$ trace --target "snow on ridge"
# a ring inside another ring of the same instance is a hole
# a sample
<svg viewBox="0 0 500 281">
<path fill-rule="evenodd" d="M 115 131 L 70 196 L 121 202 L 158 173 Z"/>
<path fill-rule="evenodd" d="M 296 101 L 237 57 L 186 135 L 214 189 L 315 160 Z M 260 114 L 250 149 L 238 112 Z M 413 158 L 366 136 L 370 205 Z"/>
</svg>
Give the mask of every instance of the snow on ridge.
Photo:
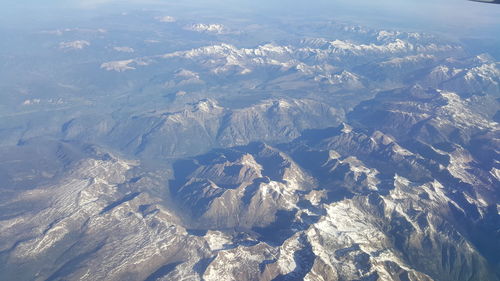
<svg viewBox="0 0 500 281">
<path fill-rule="evenodd" d="M 482 78 L 482 79 L 490 81 L 491 83 L 498 84 L 498 77 L 500 77 L 500 73 L 499 64 L 497 63 L 486 63 L 479 66 L 471 68 L 468 72 L 468 74 L 472 76 L 476 75 Z"/>
<path fill-rule="evenodd" d="M 162 17 L 157 17 L 156 19 L 160 21 L 160 22 L 167 23 L 171 23 L 176 22 L 176 18 L 175 18 L 171 16 L 164 16 Z"/>
<path fill-rule="evenodd" d="M 127 53 L 132 53 L 136 51 L 133 48 L 125 46 L 115 46 L 117 47 L 113 47 L 113 48 L 115 51 Z"/>
<path fill-rule="evenodd" d="M 34 98 L 32 99 L 27 99 L 22 102 L 22 105 L 25 106 L 29 106 L 42 104 L 59 105 L 66 103 L 61 98 L 55 99 L 41 100 L 43 99 L 38 98 Z"/>
<path fill-rule="evenodd" d="M 324 39 L 305 39 L 301 41 L 300 46 L 284 45 L 269 43 L 251 48 L 240 48 L 230 44 L 221 42 L 213 45 L 204 46 L 187 50 L 181 50 L 147 58 L 152 60 L 161 59 L 180 58 L 194 60 L 206 67 L 209 67 L 211 72 L 217 74 L 230 72 L 243 75 L 253 72 L 255 67 L 264 66 L 277 66 L 284 70 L 295 68 L 299 71 L 308 74 L 321 73 L 325 76 L 331 75 L 333 67 L 329 66 L 331 60 L 342 61 L 343 57 L 379 55 L 385 56 L 398 54 L 404 54 L 404 57 L 386 62 L 396 64 L 417 62 L 423 60 L 432 60 L 436 58 L 434 52 L 452 51 L 455 47 L 451 45 L 441 45 L 434 43 L 412 43 L 397 37 L 380 43 L 363 44 L 340 40 L 328 41 Z M 223 25 L 215 24 L 197 24 L 192 26 L 192 30 L 197 30 L 201 32 L 213 32 L 218 33 L 227 31 Z M 333 77 L 335 81 L 339 80 L 357 80 L 358 77 L 342 75 L 344 76 Z M 304 63 L 304 59 L 314 58 L 319 64 L 310 66 Z M 122 70 L 131 69 L 123 66 L 116 68 L 107 64 L 103 67 L 109 70 Z"/>
<path fill-rule="evenodd" d="M 398 57 L 392 58 L 387 61 L 382 62 L 381 65 L 398 65 L 404 63 L 415 63 L 419 62 L 423 60 L 435 60 L 438 58 L 434 55 L 426 54 L 416 54 L 418 55 L 413 55 L 402 57 Z"/>
<path fill-rule="evenodd" d="M 402 51 L 411 50 L 415 47 L 413 45 L 407 42 L 400 39 L 395 39 L 394 41 L 387 44 L 379 45 L 372 43 L 368 45 L 366 44 L 356 44 L 345 41 L 339 40 L 335 40 L 329 43 L 335 49 L 343 50 L 348 51 L 365 51 L 388 52 L 395 52 Z"/>
<path fill-rule="evenodd" d="M 273 65 L 280 66 L 287 69 L 296 65 L 298 63 L 292 58 L 293 48 L 286 46 L 279 46 L 272 44 L 263 45 L 256 48 L 238 48 L 230 44 L 222 43 L 221 44 L 202 47 L 186 51 L 178 51 L 160 56 L 165 59 L 177 57 L 188 59 L 206 59 L 208 64 L 212 65 L 212 73 L 223 73 L 235 68 L 239 69 L 239 73 L 243 75 L 252 71 L 250 67 L 260 65 Z"/>
<path fill-rule="evenodd" d="M 223 25 L 221 24 L 204 24 L 200 23 L 198 24 L 194 24 L 190 26 L 185 27 L 186 30 L 188 30 L 203 33 L 225 34 L 229 33 L 228 29 Z"/>
<path fill-rule="evenodd" d="M 123 72 L 128 70 L 132 70 L 137 69 L 133 66 L 131 66 L 131 64 L 135 64 L 135 66 L 146 66 L 152 63 L 151 59 L 147 58 L 138 58 L 134 59 L 122 60 L 106 62 L 101 64 L 100 68 L 108 71 L 112 71 Z"/>
<path fill-rule="evenodd" d="M 114 61 L 101 64 L 101 68 L 107 70 L 107 71 L 111 71 L 113 70 L 119 72 L 123 72 L 129 70 L 134 70 L 135 68 L 129 65 L 135 61 L 132 59 L 129 60 L 115 61 Z"/>
<path fill-rule="evenodd" d="M 487 119 L 480 115 L 473 112 L 467 105 L 468 101 L 466 100 L 462 100 L 459 95 L 453 92 L 439 90 L 441 96 L 447 100 L 447 105 L 444 106 L 437 110 L 437 119 L 438 117 L 443 124 L 445 119 L 449 119 L 448 123 L 453 121 L 456 127 L 464 129 L 471 128 L 483 130 L 486 129 L 493 129 L 499 124 L 496 122 L 487 120 Z"/>
<path fill-rule="evenodd" d="M 77 33 L 93 33 L 102 34 L 107 33 L 107 30 L 102 28 L 95 29 L 79 28 L 64 28 L 62 29 L 49 30 L 45 30 L 38 32 L 41 34 L 45 34 L 61 36 L 65 34 L 66 33 L 72 33 L 70 32 Z"/>
<path fill-rule="evenodd" d="M 213 110 L 221 110 L 224 108 L 220 106 L 219 106 L 216 100 L 211 99 L 207 98 L 208 99 L 201 100 L 194 104 L 193 103 L 193 107 L 194 111 L 209 112 L 210 112 Z"/>
<path fill-rule="evenodd" d="M 85 40 L 75 40 L 77 41 L 62 42 L 59 44 L 59 48 L 62 49 L 67 49 L 80 50 L 90 46 L 90 42 Z"/>
<path fill-rule="evenodd" d="M 400 35 L 401 33 L 402 32 L 394 31 L 390 31 L 382 30 L 378 32 L 377 36 L 377 40 L 380 41 L 381 41 L 394 38 L 395 37 Z"/>
</svg>

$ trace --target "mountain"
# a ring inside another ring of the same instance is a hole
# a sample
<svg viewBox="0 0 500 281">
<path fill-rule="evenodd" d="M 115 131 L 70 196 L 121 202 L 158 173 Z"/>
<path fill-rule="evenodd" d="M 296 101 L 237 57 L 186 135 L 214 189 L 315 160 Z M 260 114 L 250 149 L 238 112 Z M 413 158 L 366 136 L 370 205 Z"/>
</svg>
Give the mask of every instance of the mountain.
<svg viewBox="0 0 500 281">
<path fill-rule="evenodd" d="M 180 13 L 144 9 L 74 23 L 85 28 L 61 28 L 23 33 L 31 42 L 2 52 L 0 104 L 0 280 L 319 280 L 457 281 L 500 280 L 500 223 L 499 64 L 492 55 L 473 52 L 459 40 L 421 32 L 371 28 L 355 24 L 316 20 L 291 20 L 287 18 L 239 18 L 226 13 L 216 16 L 207 11 Z"/>
<path fill-rule="evenodd" d="M 139 162 L 124 161 L 107 153 L 90 150 L 91 157 L 76 161 L 69 173 L 61 177 L 57 184 L 22 193 L 3 207 L 24 202 L 38 206 L 33 212 L 4 220 L 1 241 L 14 241 L 3 245 L 2 254 L 8 274 L 32 273 L 37 267 L 36 263 L 21 262 L 43 256 L 57 264 L 57 260 L 69 260 L 65 264 L 36 273 L 51 281 L 60 278 L 86 278 L 90 268 L 101 268 L 91 275 L 109 279 L 122 278 L 161 280 L 176 279 L 189 276 L 193 278 L 233 280 L 315 279 L 322 278 L 335 279 L 434 280 L 496 280 L 494 259 L 496 235 L 494 225 L 500 218 L 493 208 L 498 194 L 493 185 L 494 179 L 478 173 L 488 168 L 477 166 L 470 153 L 458 144 L 448 151 L 438 150 L 427 144 L 404 146 L 391 136 L 375 130 L 371 135 L 345 124 L 336 128 L 308 131 L 292 142 L 273 147 L 260 143 L 219 150 L 173 163 L 174 173 L 169 185 L 168 203 L 163 203 L 144 188 L 151 185 L 162 185 L 162 174 L 141 171 Z M 110 265 L 110 270 L 92 265 L 97 263 Z M 232 266 L 224 265 L 231 260 Z"/>
<path fill-rule="evenodd" d="M 258 140 L 263 140 L 271 142 L 279 142 L 293 139 L 299 136 L 301 131 L 305 129 L 326 127 L 331 124 L 336 124 L 341 117 L 341 112 L 325 104 L 310 99 L 271 99 L 243 108 L 233 109 L 222 107 L 217 101 L 210 99 L 205 99 L 187 105 L 184 109 L 174 112 L 151 112 L 139 115 L 135 115 L 125 120 L 93 120 L 89 118 L 74 119 L 63 125 L 62 131 L 65 139 L 74 139 L 92 141 L 99 140 L 134 154 L 150 158 L 155 156 L 168 157 L 204 152 L 213 147 L 242 145 Z"/>
</svg>

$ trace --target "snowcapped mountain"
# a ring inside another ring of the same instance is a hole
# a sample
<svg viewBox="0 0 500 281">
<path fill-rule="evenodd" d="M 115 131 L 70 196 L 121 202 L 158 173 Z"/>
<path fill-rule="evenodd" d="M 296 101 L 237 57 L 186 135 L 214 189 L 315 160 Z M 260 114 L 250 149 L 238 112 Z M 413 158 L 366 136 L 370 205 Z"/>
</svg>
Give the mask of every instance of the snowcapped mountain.
<svg viewBox="0 0 500 281">
<path fill-rule="evenodd" d="M 500 69 L 498 63 L 490 60 L 464 68 L 443 65 L 436 67 L 423 79 L 422 83 L 429 86 L 444 89 L 466 95 L 474 94 L 487 93 L 498 96 L 500 93 L 500 79 Z"/>
<path fill-rule="evenodd" d="M 162 173 L 141 172 L 139 162 L 125 161 L 101 152 L 93 152 L 88 158 L 75 162 L 69 174 L 63 175 L 56 185 L 28 191 L 5 203 L 4 208 L 17 202 L 33 202 L 38 206 L 33 215 L 16 216 L 3 222 L 2 241 L 13 241 L 4 245 L 2 253 L 9 257 L 9 265 L 46 254 L 53 259 L 69 259 L 73 261 L 57 271 L 37 272 L 46 278 L 88 278 L 88 268 L 101 268 L 91 275 L 110 279 L 123 278 L 127 274 L 164 280 L 190 277 L 194 280 L 211 280 L 217 278 L 225 280 L 272 280 L 276 278 L 339 279 L 382 278 L 386 280 L 440 280 L 495 279 L 491 266 L 485 258 L 492 254 L 482 239 L 493 242 L 496 234 L 490 220 L 499 215 L 490 208 L 498 199 L 498 193 L 493 187 L 494 178 L 481 173 L 489 168 L 475 166 L 474 156 L 459 144 L 444 150 L 422 142 L 418 145 L 378 131 L 368 134 L 363 130 L 344 124 L 337 128 L 306 131 L 300 138 L 276 148 L 260 143 L 213 151 L 207 154 L 175 162 L 169 186 L 169 202 L 166 206 L 143 187 L 162 185 Z M 8 266 L 10 275 L 22 271 L 28 274 L 37 264 Z M 94 267 L 95 262 L 108 264 L 111 268 Z"/>
</svg>

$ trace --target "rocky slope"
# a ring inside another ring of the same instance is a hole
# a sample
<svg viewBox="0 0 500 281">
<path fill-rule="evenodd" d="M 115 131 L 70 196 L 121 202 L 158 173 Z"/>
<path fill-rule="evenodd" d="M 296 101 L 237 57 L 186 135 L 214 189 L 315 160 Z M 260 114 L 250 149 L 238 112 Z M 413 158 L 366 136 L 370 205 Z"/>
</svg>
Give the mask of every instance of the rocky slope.
<svg viewBox="0 0 500 281">
<path fill-rule="evenodd" d="M 253 141 L 262 140 L 270 142 L 280 142 L 294 139 L 299 136 L 302 130 L 312 128 L 323 128 L 339 122 L 343 114 L 334 108 L 323 103 L 307 99 L 277 99 L 267 100 L 244 108 L 234 109 L 221 106 L 214 99 L 204 99 L 197 102 L 186 105 L 184 109 L 172 112 L 157 111 L 131 116 L 125 120 L 82 118 L 71 120 L 63 126 L 62 132 L 65 139 L 74 139 L 106 143 L 134 155 L 146 158 L 152 158 L 180 156 L 188 154 L 193 155 L 207 150 L 214 147 L 242 145 Z"/>
</svg>

